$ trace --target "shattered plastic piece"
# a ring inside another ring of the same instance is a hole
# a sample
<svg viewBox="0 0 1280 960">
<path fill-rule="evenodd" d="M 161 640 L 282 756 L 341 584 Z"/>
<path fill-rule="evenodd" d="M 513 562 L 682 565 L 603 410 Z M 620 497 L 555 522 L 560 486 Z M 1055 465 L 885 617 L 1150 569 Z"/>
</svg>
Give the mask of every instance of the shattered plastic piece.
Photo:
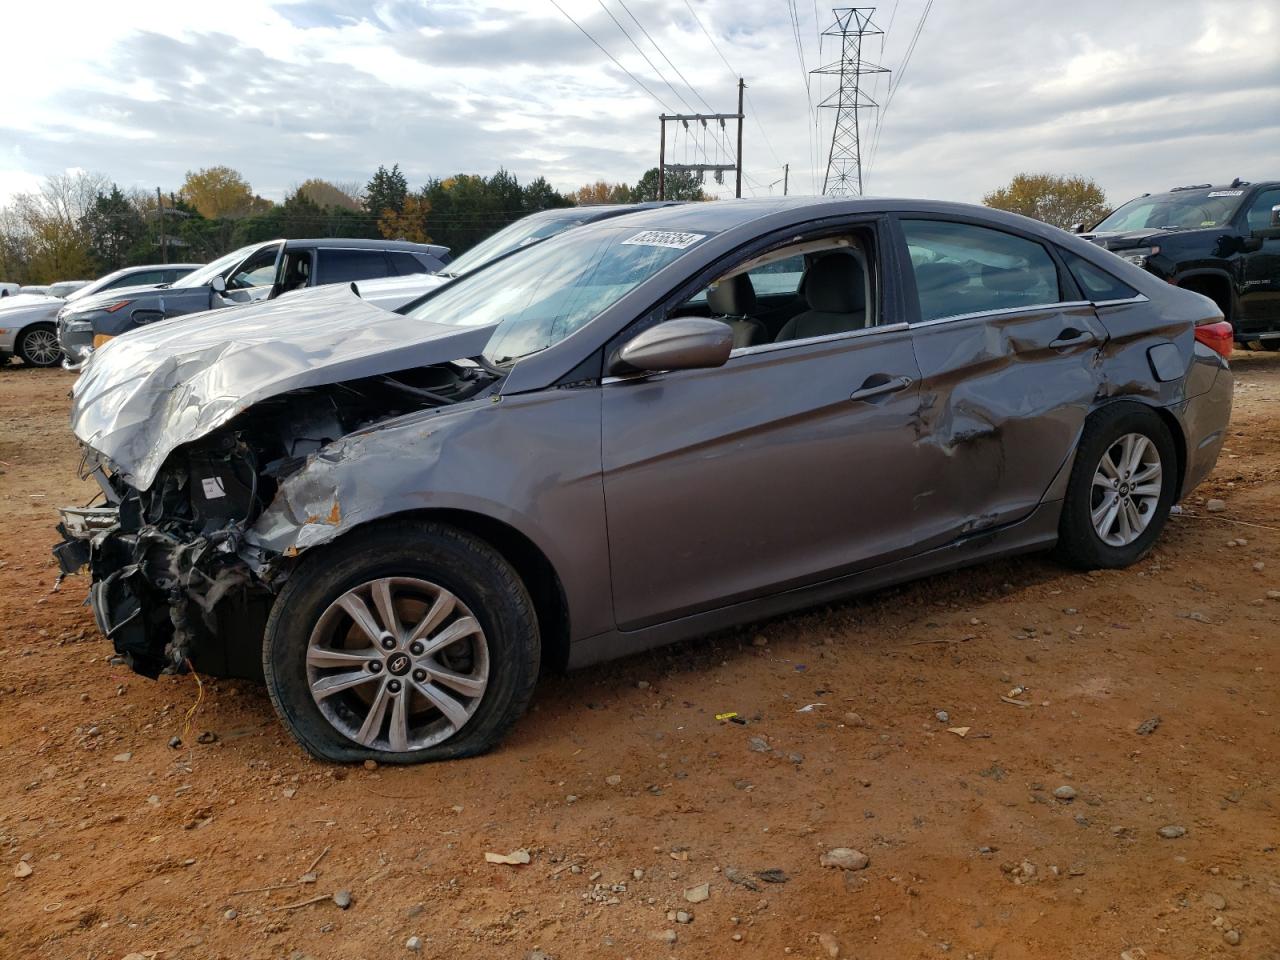
<svg viewBox="0 0 1280 960">
<path fill-rule="evenodd" d="M 719 713 L 714 716 L 717 721 L 727 721 L 735 719 L 739 716 L 737 712 L 726 712 L 724 713 Z"/>
<path fill-rule="evenodd" d="M 962 726 L 958 727 L 947 728 L 947 732 L 952 733 L 964 739 L 972 728 L 969 726 Z"/>
<path fill-rule="evenodd" d="M 823 707 L 828 704 L 823 703 L 811 703 L 796 710 L 797 713 L 811 713 L 818 707 Z"/>
<path fill-rule="evenodd" d="M 484 853 L 485 862 L 493 864 L 522 865 L 530 863 L 531 859 L 529 852 L 525 849 L 521 848 L 508 854 L 500 854 L 489 852 Z"/>
</svg>

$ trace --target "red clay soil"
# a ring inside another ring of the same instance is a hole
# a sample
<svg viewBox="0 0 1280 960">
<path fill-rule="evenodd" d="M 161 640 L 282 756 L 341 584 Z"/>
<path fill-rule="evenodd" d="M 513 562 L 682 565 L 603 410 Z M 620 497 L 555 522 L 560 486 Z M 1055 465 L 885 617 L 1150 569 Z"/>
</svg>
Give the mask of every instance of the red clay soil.
<svg viewBox="0 0 1280 960">
<path fill-rule="evenodd" d="M 406 769 L 329 766 L 306 758 L 281 729 L 262 690 L 251 683 L 167 677 L 153 683 L 112 664 L 86 607 L 83 577 L 52 593 L 54 507 L 90 497 L 65 420 L 70 373 L 0 368 L 0 757 L 0 957 L 7 958 L 505 958 L 793 957 L 916 958 L 1280 958 L 1280 592 L 1280 519 L 1280 354 L 1237 354 L 1237 403 L 1229 446 L 1211 480 L 1192 494 L 1151 555 L 1131 570 L 1083 576 L 1038 557 L 988 565 L 540 683 L 533 708 L 499 750 L 476 760 Z M 871 861 L 860 871 L 821 866 L 820 856 L 834 847 L 855 847 Z M 529 852 L 528 865 L 486 864 L 484 853 Z M 690 903 L 684 892 L 705 883 L 710 898 Z M 746 726 L 715 719 L 729 710 L 748 720 Z M 1208 496 L 1225 499 L 1225 512 L 1207 512 Z"/>
</svg>

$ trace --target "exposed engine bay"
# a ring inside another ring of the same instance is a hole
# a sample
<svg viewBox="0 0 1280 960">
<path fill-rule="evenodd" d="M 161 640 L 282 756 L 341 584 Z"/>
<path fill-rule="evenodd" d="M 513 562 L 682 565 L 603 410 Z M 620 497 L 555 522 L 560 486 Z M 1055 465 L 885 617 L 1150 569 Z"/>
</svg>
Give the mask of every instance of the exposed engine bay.
<svg viewBox="0 0 1280 960">
<path fill-rule="evenodd" d="M 272 502 L 282 481 L 304 468 L 312 456 L 336 440 L 408 414 L 482 398 L 495 390 L 504 372 L 478 359 L 456 361 L 295 390 L 262 400 L 207 435 L 173 450 L 147 489 L 132 487 L 107 460 L 86 447 L 85 475 L 93 474 L 102 488 L 105 504 L 64 510 L 58 529 L 64 540 L 53 549 L 64 576 L 88 568 L 92 580 L 90 600 L 98 626 L 130 668 L 148 677 L 194 669 L 222 676 L 261 677 L 261 635 L 276 591 L 287 577 L 293 558 L 277 555 L 246 561 L 245 533 Z"/>
</svg>

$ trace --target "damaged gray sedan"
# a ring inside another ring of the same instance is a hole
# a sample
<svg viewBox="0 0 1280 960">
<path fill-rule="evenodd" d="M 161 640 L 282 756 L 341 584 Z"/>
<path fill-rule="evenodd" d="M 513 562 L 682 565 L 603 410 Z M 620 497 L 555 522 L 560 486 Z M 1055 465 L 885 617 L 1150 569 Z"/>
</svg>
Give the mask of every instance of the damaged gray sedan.
<svg viewBox="0 0 1280 960">
<path fill-rule="evenodd" d="M 115 339 L 97 352 L 76 385 L 71 423 L 106 497 L 100 506 L 65 510 L 57 554 L 66 573 L 88 567 L 96 623 L 135 671 L 262 676 L 283 722 L 308 752 L 328 760 L 410 762 L 472 755 L 495 745 L 528 705 L 540 667 L 573 667 L 990 558 L 1044 549 L 1079 567 L 1123 567 L 1147 553 L 1174 505 L 1214 467 L 1231 410 L 1230 329 L 1210 300 L 1165 284 L 1094 245 L 1037 222 L 982 208 L 923 201 L 793 199 L 696 204 L 647 211 L 569 231 L 451 283 L 404 316 L 382 312 L 346 289 L 223 310 L 199 324 L 162 322 Z"/>
</svg>

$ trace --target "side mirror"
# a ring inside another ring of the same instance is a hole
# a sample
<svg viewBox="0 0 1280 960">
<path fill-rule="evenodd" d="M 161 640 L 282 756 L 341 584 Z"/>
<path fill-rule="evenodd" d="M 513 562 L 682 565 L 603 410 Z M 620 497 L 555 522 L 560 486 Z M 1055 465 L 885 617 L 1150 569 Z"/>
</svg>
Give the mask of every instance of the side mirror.
<svg viewBox="0 0 1280 960">
<path fill-rule="evenodd" d="M 1256 229 L 1251 232 L 1251 238 L 1256 245 L 1249 248 L 1251 250 L 1256 250 L 1261 248 L 1262 241 L 1270 239 L 1280 238 L 1280 205 L 1272 206 L 1268 226 L 1260 229 Z"/>
<path fill-rule="evenodd" d="M 1085 226 L 1083 222 L 1078 222 L 1071 225 L 1070 232 L 1074 234 L 1080 234 L 1085 232 Z"/>
<path fill-rule="evenodd" d="M 660 323 L 636 335 L 619 350 L 610 366 L 610 373 L 645 372 L 719 367 L 725 363 L 733 347 L 733 330 L 722 321 L 687 316 Z"/>
<path fill-rule="evenodd" d="M 209 283 L 209 285 L 213 290 L 215 292 L 220 294 L 225 293 L 226 289 L 225 279 L 220 275 L 215 275 Z"/>
</svg>

